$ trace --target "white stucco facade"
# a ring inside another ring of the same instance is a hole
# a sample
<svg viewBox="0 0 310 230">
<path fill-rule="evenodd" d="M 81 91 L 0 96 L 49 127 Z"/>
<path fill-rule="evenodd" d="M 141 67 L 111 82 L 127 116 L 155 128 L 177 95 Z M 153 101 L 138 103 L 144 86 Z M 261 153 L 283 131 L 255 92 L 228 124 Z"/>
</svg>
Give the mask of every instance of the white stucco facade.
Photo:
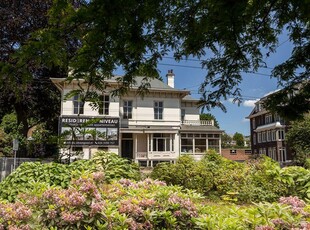
<svg viewBox="0 0 310 230">
<path fill-rule="evenodd" d="M 142 97 L 138 95 L 135 87 L 133 87 L 124 95 L 120 97 L 112 97 L 109 92 L 118 86 L 112 82 L 105 90 L 103 98 L 104 101 L 101 108 L 91 106 L 91 102 L 86 101 L 82 106 L 75 96 L 67 97 L 72 90 L 84 89 L 88 88 L 87 83 L 74 81 L 68 82 L 63 79 L 53 78 L 52 81 L 57 87 L 62 95 L 62 99 L 60 121 L 60 133 L 65 131 L 72 130 L 72 126 L 80 131 L 83 119 L 86 121 L 91 118 L 98 118 L 98 124 L 91 124 L 91 127 L 84 127 L 83 134 L 77 133 L 78 141 L 71 141 L 69 146 L 72 151 L 78 150 L 82 152 L 82 156 L 87 159 L 92 157 L 97 150 L 105 150 L 117 153 L 123 157 L 131 159 L 137 162 L 152 166 L 155 161 L 174 161 L 182 154 L 188 154 L 192 155 L 196 158 L 200 158 L 210 147 L 219 152 L 221 143 L 220 135 L 222 131 L 215 127 L 213 121 L 199 121 L 199 110 L 197 107 L 197 100 L 189 97 L 189 91 L 172 88 L 174 84 L 174 76 L 171 71 L 168 79 L 170 79 L 170 86 L 156 79 L 151 80 L 150 85 L 149 92 Z M 91 87 L 90 91 L 97 91 Z"/>
</svg>

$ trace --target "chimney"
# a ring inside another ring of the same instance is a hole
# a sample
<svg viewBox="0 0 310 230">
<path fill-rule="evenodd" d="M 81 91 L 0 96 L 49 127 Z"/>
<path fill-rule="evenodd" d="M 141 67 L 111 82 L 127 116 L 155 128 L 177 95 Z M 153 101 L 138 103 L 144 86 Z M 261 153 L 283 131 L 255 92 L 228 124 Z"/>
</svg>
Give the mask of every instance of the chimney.
<svg viewBox="0 0 310 230">
<path fill-rule="evenodd" d="M 172 69 L 170 70 L 168 70 L 168 72 L 166 76 L 167 78 L 167 82 L 168 86 L 169 86 L 173 88 L 174 88 L 174 80 L 175 74 L 174 74 Z"/>
</svg>

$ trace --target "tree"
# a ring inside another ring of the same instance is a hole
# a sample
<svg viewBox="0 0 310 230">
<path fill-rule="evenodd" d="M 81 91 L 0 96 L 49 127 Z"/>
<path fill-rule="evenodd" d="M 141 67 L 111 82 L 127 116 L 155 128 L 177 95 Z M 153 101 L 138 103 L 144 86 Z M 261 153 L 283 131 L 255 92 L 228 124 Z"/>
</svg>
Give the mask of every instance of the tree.
<svg viewBox="0 0 310 230">
<path fill-rule="evenodd" d="M 234 140 L 236 141 L 236 145 L 239 147 L 244 147 L 244 136 L 240 133 L 236 132 L 233 137 L 233 141 Z"/>
<path fill-rule="evenodd" d="M 4 0 L 0 4 L 0 86 L 0 122 L 6 114 L 15 112 L 17 119 L 17 125 L 20 137 L 25 139 L 30 128 L 35 125 L 44 126 L 44 129 L 50 130 L 52 134 L 57 134 L 57 124 L 60 107 L 60 94 L 56 88 L 49 79 L 51 77 L 67 77 L 67 68 L 63 68 L 64 64 L 60 65 L 49 62 L 52 57 L 45 57 L 45 61 L 39 61 L 30 54 L 25 56 L 21 51 L 32 38 L 31 34 L 39 30 L 44 30 L 48 25 L 48 12 L 52 4 L 53 0 L 16 0 L 12 1 Z M 68 56 L 73 53 L 77 45 L 73 39 L 69 40 L 69 36 L 63 36 L 67 41 L 65 49 Z M 27 155 L 27 147 L 21 144 L 19 147 L 23 149 L 22 153 Z M 66 60 L 64 56 L 61 62 L 65 64 Z"/>
<path fill-rule="evenodd" d="M 223 148 L 227 148 L 231 147 L 231 142 L 233 139 L 232 137 L 225 132 L 221 135 L 221 147 Z"/>
<path fill-rule="evenodd" d="M 27 117 L 25 114 L 28 110 L 25 106 L 25 102 L 27 99 L 28 86 L 31 84 L 28 78 L 26 81 L 26 76 L 31 72 L 35 75 L 35 67 L 30 63 L 18 66 L 18 59 L 14 57 L 19 49 L 23 46 L 30 37 L 30 33 L 46 26 L 48 18 L 46 16 L 47 11 L 50 7 L 52 1 L 44 1 L 40 0 L 28 1 L 13 1 L 5 0 L 1 2 L 0 13 L 0 51 L 0 82 L 1 96 L 0 101 L 2 105 L 0 114 L 4 115 L 15 110 L 16 112 L 18 123 L 23 125 L 21 132 L 25 137 L 29 127 Z"/>
<path fill-rule="evenodd" d="M 288 131 L 286 134 L 286 138 L 289 145 L 294 151 L 294 160 L 297 165 L 299 165 L 303 166 L 306 162 L 307 158 L 310 157 L 310 141 L 309 143 L 310 137 L 310 115 L 308 115 L 302 120 L 292 122 Z"/>
<path fill-rule="evenodd" d="M 190 1 L 186 0 L 174 1 L 163 0 L 159 1 L 123 0 L 108 1 L 96 0 L 86 1 L 77 8 L 75 1 L 67 0 L 56 0 L 50 12 L 49 29 L 44 29 L 32 36 L 31 48 L 25 48 L 27 56 L 32 55 L 35 60 L 52 62 L 53 64 L 70 66 L 73 70 L 72 78 L 83 78 L 90 84 L 100 86 L 104 85 L 104 80 L 112 75 L 114 69 L 121 66 L 125 72 L 125 77 L 117 79 L 122 83 L 120 88 L 116 93 L 122 93 L 134 80 L 134 76 L 138 74 L 150 77 L 158 74 L 156 68 L 158 61 L 169 52 L 173 53 L 176 60 L 185 59 L 193 56 L 200 59 L 202 66 L 206 71 L 205 80 L 202 84 L 200 90 L 203 94 L 200 106 L 210 108 L 218 106 L 226 110 L 221 100 L 232 96 L 236 102 L 241 102 L 242 98 L 240 84 L 242 80 L 242 72 L 256 72 L 259 67 L 266 66 L 264 60 L 277 50 L 279 43 L 279 36 L 285 32 L 294 47 L 290 57 L 273 69 L 271 77 L 277 78 L 280 86 L 286 91 L 290 91 L 292 86 L 301 82 L 309 88 L 310 52 L 310 44 L 309 40 L 310 26 L 309 22 L 310 2 L 305 0 L 298 1 L 288 0 L 266 0 L 238 1 L 214 0 Z M 78 40 L 79 48 L 72 58 L 67 59 L 65 38 L 68 34 Z M 299 114 L 310 110 L 309 93 L 304 92 L 305 97 L 301 106 L 294 102 L 294 96 L 286 102 L 287 106 L 298 105 L 294 108 Z M 282 102 L 280 97 L 276 105 Z M 214 90 L 209 92 L 210 87 Z M 270 102 L 273 107 L 278 108 Z"/>
<path fill-rule="evenodd" d="M 215 116 L 209 113 L 205 114 L 200 114 L 200 120 L 211 120 L 209 121 L 213 120 L 214 122 L 214 126 L 218 128 L 220 128 L 219 124 Z"/>
</svg>

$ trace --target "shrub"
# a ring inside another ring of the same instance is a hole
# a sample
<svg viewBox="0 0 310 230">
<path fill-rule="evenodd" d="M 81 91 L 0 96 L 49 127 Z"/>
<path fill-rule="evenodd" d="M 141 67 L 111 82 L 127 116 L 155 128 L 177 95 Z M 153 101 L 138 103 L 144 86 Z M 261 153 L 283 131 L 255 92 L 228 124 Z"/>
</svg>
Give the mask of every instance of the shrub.
<svg viewBox="0 0 310 230">
<path fill-rule="evenodd" d="M 161 163 L 157 165 L 153 170 L 150 176 L 155 179 L 162 180 L 171 185 L 179 185 L 189 189 L 194 189 L 201 193 L 205 193 L 210 190 L 213 186 L 213 177 L 209 170 L 206 169 L 206 165 L 201 162 L 197 162 L 190 156 L 186 155 L 180 157 L 175 164 L 167 163 Z"/>
<path fill-rule="evenodd" d="M 239 206 L 232 204 L 221 204 L 205 203 L 202 196 L 190 190 L 182 191 L 181 187 L 175 186 L 167 186 L 164 182 L 148 179 L 137 182 L 127 179 L 123 179 L 106 184 L 104 173 L 83 174 L 80 178 L 72 180 L 66 190 L 58 187 L 44 189 L 38 193 L 34 192 L 19 195 L 16 203 L 0 203 L 0 230 L 5 229 L 132 229 L 249 229 L 307 229 L 310 206 L 296 197 L 284 197 L 280 199 L 280 203 L 261 203 L 253 205 Z"/>
<path fill-rule="evenodd" d="M 43 164 L 39 162 L 28 162 L 24 163 L 0 183 L 0 198 L 11 201 L 15 200 L 17 194 L 22 193 L 28 190 L 32 190 L 37 183 L 45 184 L 45 186 L 57 186 L 63 188 L 67 188 L 72 178 L 79 178 L 83 173 L 100 172 L 104 172 L 106 181 L 110 182 L 114 179 L 127 178 L 139 180 L 140 175 L 138 166 L 135 164 L 131 164 L 126 160 L 113 153 L 103 152 L 98 152 L 95 157 L 89 160 L 78 160 L 69 165 L 56 163 L 51 163 Z"/>
<path fill-rule="evenodd" d="M 54 163 L 43 164 L 39 162 L 25 162 L 18 167 L 15 171 L 3 180 L 0 184 L 0 196 L 2 199 L 6 199 L 10 201 L 13 201 L 18 193 L 22 193 L 28 190 L 32 190 L 36 183 L 45 183 L 51 186 L 59 186 L 65 188 L 67 187 L 71 179 L 67 166 L 65 165 Z"/>
<path fill-rule="evenodd" d="M 281 169 L 278 163 L 267 157 L 263 157 L 244 163 L 239 163 L 231 161 L 222 157 L 218 154 L 212 151 L 207 153 L 201 161 L 196 161 L 189 156 L 181 156 L 178 161 L 174 164 L 163 163 L 156 166 L 151 174 L 151 178 L 165 181 L 169 184 L 182 186 L 189 189 L 194 189 L 213 199 L 215 195 L 227 201 L 236 201 L 248 203 L 266 201 L 272 202 L 277 200 L 282 196 L 286 196 L 295 195 L 303 199 L 310 198 L 310 171 L 300 167 L 288 167 Z"/>
</svg>

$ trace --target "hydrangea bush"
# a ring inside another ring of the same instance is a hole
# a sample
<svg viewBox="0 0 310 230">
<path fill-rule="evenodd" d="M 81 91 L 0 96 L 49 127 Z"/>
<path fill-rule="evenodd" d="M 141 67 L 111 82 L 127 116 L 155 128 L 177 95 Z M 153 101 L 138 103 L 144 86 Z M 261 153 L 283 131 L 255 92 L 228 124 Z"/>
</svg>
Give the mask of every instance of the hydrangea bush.
<svg viewBox="0 0 310 230">
<path fill-rule="evenodd" d="M 262 203 L 250 206 L 241 207 L 234 204 L 209 204 L 200 194 L 190 190 L 185 190 L 177 186 L 168 186 L 165 182 L 149 179 L 138 181 L 123 179 L 107 184 L 104 173 L 100 172 L 90 174 L 83 174 L 80 178 L 72 179 L 67 189 L 56 187 L 45 188 L 37 193 L 32 192 L 18 195 L 16 203 L 0 203 L 0 230 L 9 229 L 83 229 L 130 229 L 134 230 L 141 229 L 294 229 L 305 230 L 309 225 L 309 206 L 303 201 L 296 197 L 282 197 L 278 203 Z"/>
<path fill-rule="evenodd" d="M 41 183 L 50 186 L 55 186 L 63 188 L 68 188 L 71 179 L 80 177 L 83 173 L 100 172 L 105 172 L 105 181 L 109 182 L 115 179 L 126 178 L 138 180 L 140 177 L 139 167 L 135 164 L 131 164 L 125 159 L 114 153 L 99 151 L 91 160 L 79 160 L 74 162 L 69 165 L 65 164 L 51 163 L 43 164 L 39 162 L 28 162 L 24 163 L 0 183 L 0 198 L 10 201 L 14 201 L 17 195 L 28 190 L 33 190 L 37 183 Z"/>
</svg>

